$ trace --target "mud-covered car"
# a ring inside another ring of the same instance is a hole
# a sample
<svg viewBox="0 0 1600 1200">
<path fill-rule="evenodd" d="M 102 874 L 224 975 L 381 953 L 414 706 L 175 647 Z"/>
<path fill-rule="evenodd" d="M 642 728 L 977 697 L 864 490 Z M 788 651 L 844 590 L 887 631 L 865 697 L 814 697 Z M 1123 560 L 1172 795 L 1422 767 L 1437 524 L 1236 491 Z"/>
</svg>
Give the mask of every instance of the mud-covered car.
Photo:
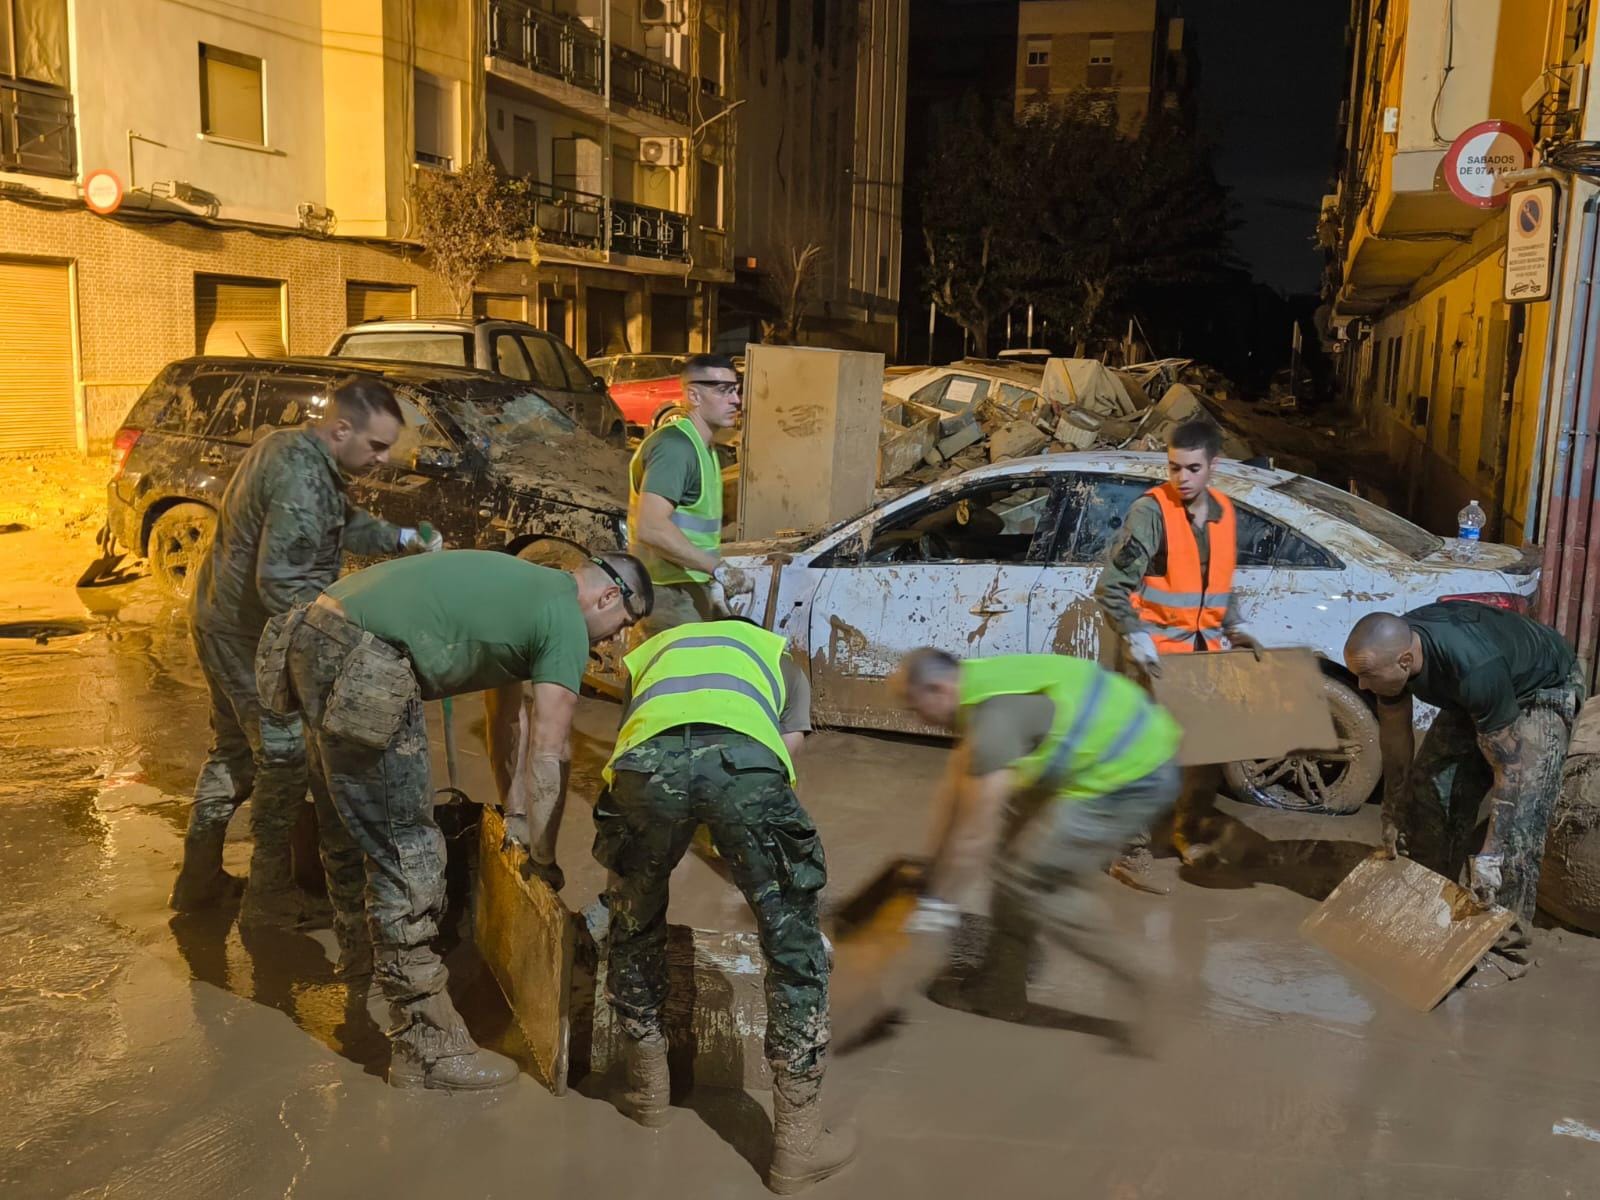
<svg viewBox="0 0 1600 1200">
<path fill-rule="evenodd" d="M 1111 648 L 1093 592 L 1107 548 L 1132 501 L 1167 477 L 1164 454 L 1087 452 L 1026 458 L 980 468 L 881 502 L 867 512 L 815 535 L 761 544 L 724 545 L 724 558 L 756 576 L 756 589 L 740 610 L 790 639 L 809 664 L 815 722 L 828 725 L 924 732 L 890 700 L 883 682 L 902 654 L 929 644 L 963 656 L 1049 651 L 1111 661 Z M 1376 715 L 1341 661 L 1344 641 L 1355 620 L 1373 611 L 1399 611 L 1446 598 L 1467 598 L 1525 612 L 1538 586 L 1535 560 L 1512 547 L 1445 540 L 1367 501 L 1309 477 L 1228 461 L 1218 467 L 1217 485 L 1232 498 L 1238 515 L 1238 556 L 1234 587 L 1244 624 L 1265 646 L 1310 646 L 1319 657 L 1341 747 L 1336 751 L 1229 765 L 1226 776 L 1235 792 L 1258 803 L 1328 812 L 1351 812 L 1368 798 L 1380 777 Z"/>
<path fill-rule="evenodd" d="M 563 562 L 580 549 L 625 545 L 626 454 L 587 433 L 526 384 L 467 370 L 411 364 L 321 358 L 275 359 L 196 357 L 173 363 L 161 372 L 134 405 L 113 441 L 113 477 L 108 487 L 108 535 L 122 548 L 147 559 L 158 583 L 173 596 L 186 596 L 192 588 L 191 573 L 211 541 L 219 499 L 250 444 L 274 430 L 301 424 L 320 410 L 330 389 L 353 374 L 376 376 L 394 387 L 407 423 L 387 462 L 352 480 L 352 497 L 367 510 L 404 527 L 430 521 L 450 546 L 505 549 L 550 562 Z"/>
</svg>

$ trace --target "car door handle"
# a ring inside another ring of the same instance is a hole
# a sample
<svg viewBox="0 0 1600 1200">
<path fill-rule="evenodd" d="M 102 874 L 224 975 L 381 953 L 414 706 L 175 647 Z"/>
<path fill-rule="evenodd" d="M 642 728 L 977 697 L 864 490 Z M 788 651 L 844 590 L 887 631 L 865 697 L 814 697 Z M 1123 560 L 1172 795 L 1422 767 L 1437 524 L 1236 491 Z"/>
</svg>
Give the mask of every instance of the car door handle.
<svg viewBox="0 0 1600 1200">
<path fill-rule="evenodd" d="M 970 614 L 983 616 L 1004 614 L 1012 611 L 1011 607 L 988 604 L 981 602 L 969 609 Z"/>
</svg>

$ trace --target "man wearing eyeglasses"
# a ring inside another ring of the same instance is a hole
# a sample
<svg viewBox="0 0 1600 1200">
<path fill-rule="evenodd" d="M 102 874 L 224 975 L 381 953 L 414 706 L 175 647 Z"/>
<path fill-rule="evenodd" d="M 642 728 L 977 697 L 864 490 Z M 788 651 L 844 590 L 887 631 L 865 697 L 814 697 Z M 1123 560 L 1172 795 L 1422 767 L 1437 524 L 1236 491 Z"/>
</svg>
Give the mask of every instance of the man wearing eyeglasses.
<svg viewBox="0 0 1600 1200">
<path fill-rule="evenodd" d="M 431 946 L 443 907 L 445 844 L 434 817 L 423 701 L 477 691 L 492 693 L 490 743 L 506 791 L 506 823 L 530 849 L 535 867 L 554 872 L 554 842 L 566 795 L 570 727 L 591 643 L 609 639 L 650 612 L 653 589 L 642 563 L 623 553 L 604 553 L 565 573 L 493 551 L 453 550 L 386 562 L 346 576 L 296 613 L 283 635 L 289 692 L 304 716 L 311 770 L 325 777 L 331 812 L 318 812 L 342 961 L 359 957 L 363 910 L 375 975 L 391 1008 L 391 1085 L 458 1091 L 496 1088 L 515 1078 L 515 1063 L 477 1047 L 446 993 L 447 970 Z M 532 704 L 523 704 L 524 683 L 531 683 Z M 273 680 L 261 680 L 264 701 Z"/>
<path fill-rule="evenodd" d="M 688 414 L 663 425 L 642 442 L 629 465 L 629 546 L 646 565 L 656 592 L 655 609 L 639 630 L 647 636 L 682 624 L 725 616 L 727 594 L 746 591 L 750 587 L 743 573 L 723 562 L 720 556 L 722 514 L 721 472 L 711 446 L 718 431 L 735 425 L 742 407 L 739 379 L 731 359 L 724 355 L 702 354 L 689 357 L 681 373 Z"/>
</svg>

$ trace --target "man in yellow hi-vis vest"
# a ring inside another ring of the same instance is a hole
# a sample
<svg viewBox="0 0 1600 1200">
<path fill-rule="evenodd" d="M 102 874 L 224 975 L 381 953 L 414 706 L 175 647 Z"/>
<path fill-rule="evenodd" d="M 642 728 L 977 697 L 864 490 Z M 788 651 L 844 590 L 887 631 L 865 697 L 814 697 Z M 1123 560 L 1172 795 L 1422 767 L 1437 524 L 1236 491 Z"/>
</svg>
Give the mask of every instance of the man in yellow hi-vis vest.
<svg viewBox="0 0 1600 1200">
<path fill-rule="evenodd" d="M 1055 655 L 1019 655 L 961 661 L 941 650 L 925 647 L 904 657 L 891 682 L 902 702 L 926 722 L 957 731 L 960 738 L 947 770 L 920 920 L 925 928 L 954 927 L 961 911 L 979 907 L 986 871 L 993 933 L 982 967 L 954 999 L 960 1006 L 1005 1019 L 1018 1019 L 1027 1009 L 1027 969 L 1034 939 L 1039 932 L 1111 972 L 1137 1008 L 1145 999 L 1139 975 L 1116 949 L 1094 883 L 1131 837 L 1171 808 L 1177 796 L 1179 727 L 1138 685 L 1087 660 Z M 1136 1011 L 1124 1027 L 1131 1038 L 1140 1023 Z"/>
<path fill-rule="evenodd" d="M 828 958 L 818 919 L 818 895 L 826 880 L 826 860 L 815 827 L 795 795 L 792 754 L 809 730 L 809 682 L 789 656 L 785 639 L 740 618 L 682 625 L 648 639 L 624 658 L 628 679 L 622 727 L 603 775 L 608 786 L 596 805 L 594 855 L 612 874 L 605 900 L 610 916 L 607 996 L 628 1039 L 626 1110 L 640 1124 L 657 1127 L 668 1118 L 669 1077 L 662 1015 L 667 996 L 666 921 L 669 877 L 703 823 L 725 868 L 754 911 L 766 964 L 767 1052 L 774 1078 L 775 1147 L 768 1183 L 776 1192 L 794 1192 L 841 1169 L 854 1155 L 854 1134 L 823 1129 L 818 1098 L 829 1034 L 827 994 Z"/>
<path fill-rule="evenodd" d="M 743 574 L 723 563 L 719 554 L 723 519 L 721 473 L 712 446 L 717 432 L 736 424 L 742 405 L 738 376 L 732 360 L 723 355 L 703 354 L 690 357 L 681 372 L 688 414 L 663 425 L 643 440 L 629 464 L 629 547 L 648 567 L 657 600 L 654 610 L 638 630 L 644 637 L 687 622 L 725 615 L 727 593 L 749 590 Z"/>
</svg>

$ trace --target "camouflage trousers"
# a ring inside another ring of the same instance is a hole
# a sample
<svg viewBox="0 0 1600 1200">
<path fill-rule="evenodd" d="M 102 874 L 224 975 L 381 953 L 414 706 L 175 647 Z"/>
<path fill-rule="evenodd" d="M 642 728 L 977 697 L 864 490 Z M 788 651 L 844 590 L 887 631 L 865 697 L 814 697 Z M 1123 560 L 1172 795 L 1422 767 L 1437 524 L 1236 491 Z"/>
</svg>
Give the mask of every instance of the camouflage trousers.
<svg viewBox="0 0 1600 1200">
<path fill-rule="evenodd" d="M 196 783 L 190 819 L 191 832 L 226 827 L 237 808 L 248 798 L 252 800 L 252 832 L 258 847 L 282 852 L 288 873 L 289 837 L 307 790 L 307 768 L 300 720 L 264 713 L 258 697 L 254 667 L 257 639 L 191 628 L 191 640 L 209 690 L 211 743 Z"/>
<path fill-rule="evenodd" d="M 710 726 L 682 726 L 644 742 L 619 761 L 612 785 L 596 805 L 594 855 L 613 874 L 606 900 L 610 913 L 607 996 L 625 1032 L 638 1039 L 660 1032 L 667 993 L 667 913 L 669 876 L 686 851 L 698 825 L 705 824 L 729 874 L 754 911 L 766 965 L 766 1058 L 796 1077 L 816 1078 L 821 1075 L 828 1041 L 828 960 L 818 918 L 818 896 L 826 881 L 825 855 L 814 824 L 801 806 L 774 754 L 753 739 Z"/>
<path fill-rule="evenodd" d="M 1441 711 L 1424 736 L 1413 766 L 1409 806 L 1397 816 L 1400 848 L 1413 860 L 1454 880 L 1464 880 L 1468 857 L 1475 852 L 1483 802 L 1493 783 L 1493 772 L 1478 746 L 1477 732 L 1470 717 L 1461 712 Z M 1534 916 L 1545 839 L 1559 788 L 1572 723 L 1584 697 L 1581 682 L 1576 677 L 1568 687 L 1539 692 L 1520 714 L 1514 728 L 1530 752 L 1531 769 L 1518 795 L 1510 799 L 1492 816 L 1503 859 L 1501 885 L 1494 899 L 1528 924 Z"/>
<path fill-rule="evenodd" d="M 374 975 L 390 1008 L 389 1037 L 425 1061 L 471 1051 L 473 1042 L 445 992 L 448 972 L 432 945 L 445 902 L 445 840 L 434 817 L 428 741 L 421 699 L 413 697 L 388 744 L 376 750 L 329 733 L 321 724 L 330 693 L 362 631 L 357 627 L 313 605 L 288 647 L 288 672 L 306 724 L 310 770 L 327 785 L 318 797 L 321 852 L 343 957 L 349 955 L 364 922 L 372 950 Z"/>
</svg>

